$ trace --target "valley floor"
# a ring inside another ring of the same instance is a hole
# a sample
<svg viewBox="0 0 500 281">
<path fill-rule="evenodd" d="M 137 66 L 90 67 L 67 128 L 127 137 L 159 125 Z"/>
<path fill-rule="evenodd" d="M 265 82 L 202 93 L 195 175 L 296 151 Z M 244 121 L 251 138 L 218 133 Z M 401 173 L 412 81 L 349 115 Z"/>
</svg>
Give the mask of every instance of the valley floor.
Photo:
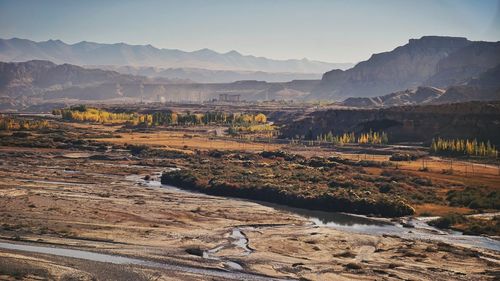
<svg viewBox="0 0 500 281">
<path fill-rule="evenodd" d="M 142 265 L 121 265 L 0 248 L 0 279 L 12 280 L 16 279 L 33 280 L 49 279 L 62 280 L 177 280 L 260 280 L 271 277 L 283 279 L 302 280 L 494 280 L 499 277 L 500 255 L 497 251 L 465 248 L 431 241 L 411 240 L 385 235 L 364 235 L 317 226 L 303 218 L 252 202 L 185 192 L 171 188 L 148 186 L 142 179 L 146 174 L 156 178 L 165 168 L 146 166 L 122 152 L 107 153 L 115 160 L 90 158 L 88 153 L 74 150 L 20 148 L 3 147 L 0 151 L 0 237 L 2 243 L 20 244 L 77 249 L 100 253 L 124 256 L 171 265 L 183 265 L 176 269 Z M 243 278 L 238 272 L 248 273 Z M 229 272 L 221 276 L 216 272 Z M 198 271 L 207 268 L 214 271 Z"/>
</svg>

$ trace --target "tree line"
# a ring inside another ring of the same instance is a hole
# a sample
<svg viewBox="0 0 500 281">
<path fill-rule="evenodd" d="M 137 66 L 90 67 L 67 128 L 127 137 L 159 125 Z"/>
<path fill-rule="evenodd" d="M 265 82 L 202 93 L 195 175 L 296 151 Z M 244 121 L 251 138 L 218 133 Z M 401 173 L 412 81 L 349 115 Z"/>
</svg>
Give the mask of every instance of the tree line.
<svg viewBox="0 0 500 281">
<path fill-rule="evenodd" d="M 228 113 L 217 111 L 201 113 L 193 113 L 187 112 L 182 114 L 180 113 L 165 111 L 152 113 L 152 121 L 153 125 L 240 125 L 263 124 L 267 123 L 267 117 L 261 113 L 256 114 L 238 113 Z"/>
<path fill-rule="evenodd" d="M 149 126 L 182 125 L 246 125 L 263 124 L 267 123 L 267 117 L 261 113 L 256 114 L 236 113 L 227 113 L 218 111 L 202 113 L 178 113 L 170 111 L 159 111 L 151 114 L 129 113 L 113 113 L 102 109 L 92 108 L 80 105 L 64 109 L 53 110 L 53 115 L 61 115 L 64 120 L 100 123 L 124 123 L 135 126 Z"/>
<path fill-rule="evenodd" d="M 337 145 L 341 145 L 350 143 L 367 144 L 388 144 L 388 135 L 384 132 L 374 132 L 371 130 L 366 133 L 362 133 L 357 136 L 354 132 L 349 133 L 345 133 L 341 135 L 333 135 L 331 131 L 326 134 L 321 134 L 317 136 L 317 140 L 320 141 L 329 142 Z"/>
<path fill-rule="evenodd" d="M 83 105 L 79 106 L 74 106 L 69 108 L 63 109 L 53 110 L 53 115 L 61 115 L 64 120 L 85 122 L 100 123 L 127 123 L 135 125 L 142 124 L 146 124 L 151 123 L 151 116 L 135 113 L 115 113 L 109 112 L 105 110 L 95 108 L 87 107 Z"/>
<path fill-rule="evenodd" d="M 448 139 L 436 138 L 438 139 L 433 139 L 430 148 L 431 152 L 435 154 L 452 155 L 458 156 L 459 155 L 475 156 L 490 157 L 494 158 L 498 157 L 498 152 L 495 146 L 488 141 L 486 143 L 481 141 L 465 139 Z"/>
<path fill-rule="evenodd" d="M 44 120 L 31 120 L 14 118 L 1 115 L 0 116 L 0 130 L 9 130 L 13 131 L 20 130 L 35 130 L 47 128 L 49 127 L 49 125 L 48 121 Z"/>
</svg>

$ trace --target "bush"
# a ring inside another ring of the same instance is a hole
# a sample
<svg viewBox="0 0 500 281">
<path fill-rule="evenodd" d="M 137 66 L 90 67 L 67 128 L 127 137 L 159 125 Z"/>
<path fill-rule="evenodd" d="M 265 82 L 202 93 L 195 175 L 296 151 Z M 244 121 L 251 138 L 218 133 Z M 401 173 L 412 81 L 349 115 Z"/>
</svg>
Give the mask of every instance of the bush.
<svg viewBox="0 0 500 281">
<path fill-rule="evenodd" d="M 225 153 L 218 150 L 212 150 L 208 152 L 208 154 L 210 157 L 217 158 L 221 158 L 224 154 Z"/>
<path fill-rule="evenodd" d="M 14 132 L 12 135 L 12 137 L 21 138 L 25 138 L 31 136 L 31 133 L 27 132 Z"/>
<path fill-rule="evenodd" d="M 354 263 L 349 263 L 344 266 L 348 269 L 357 270 L 362 269 L 362 266 L 360 264 Z"/>
<path fill-rule="evenodd" d="M 463 231 L 463 233 L 467 235 L 480 235 L 484 234 L 496 236 L 500 233 L 500 216 L 496 216 L 490 220 L 473 219 L 472 218 L 470 223 Z"/>
<path fill-rule="evenodd" d="M 403 173 L 403 172 L 396 170 L 383 170 L 381 174 L 383 176 L 388 177 L 390 181 L 394 181 L 399 182 L 399 181 L 404 182 L 407 180 L 408 176 L 408 175 Z"/>
<path fill-rule="evenodd" d="M 451 206 L 463 206 L 468 207 L 474 209 L 500 209 L 500 192 L 496 191 L 491 191 L 485 188 L 473 187 L 467 187 L 462 190 L 452 190 L 447 193 L 447 199 L 450 203 Z"/>
<path fill-rule="evenodd" d="M 415 184 L 421 186 L 432 186 L 432 180 L 427 178 L 412 178 L 411 181 Z"/>
<path fill-rule="evenodd" d="M 456 224 L 463 223 L 467 220 L 464 216 L 456 214 L 449 214 L 429 222 L 429 225 L 434 226 L 438 228 L 444 229 L 448 229 L 454 225 Z"/>
<path fill-rule="evenodd" d="M 337 179 L 332 179 L 328 184 L 329 187 L 334 188 L 357 188 L 357 185 L 351 180 L 350 180 L 343 178 L 335 178 Z"/>
<path fill-rule="evenodd" d="M 379 192 L 382 193 L 388 193 L 394 190 L 394 185 L 390 183 L 386 183 L 388 184 L 384 184 L 379 187 Z"/>
<path fill-rule="evenodd" d="M 410 153 L 395 153 L 391 155 L 389 159 L 391 161 L 411 161 L 416 160 L 421 157 L 420 156 L 416 154 Z"/>
<path fill-rule="evenodd" d="M 129 149 L 132 155 L 137 155 L 141 154 L 144 151 L 148 149 L 149 148 L 145 145 L 129 145 L 128 144 L 127 149 Z"/>
</svg>

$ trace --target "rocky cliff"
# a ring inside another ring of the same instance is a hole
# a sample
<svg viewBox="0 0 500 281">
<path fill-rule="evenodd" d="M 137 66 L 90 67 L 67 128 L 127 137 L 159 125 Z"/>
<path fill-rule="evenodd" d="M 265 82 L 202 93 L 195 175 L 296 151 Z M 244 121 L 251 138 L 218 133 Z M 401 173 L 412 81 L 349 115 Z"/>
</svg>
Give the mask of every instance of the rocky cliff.
<svg viewBox="0 0 500 281">
<path fill-rule="evenodd" d="M 333 70 L 324 74 L 321 83 L 313 92 L 311 96 L 317 99 L 339 100 L 348 97 L 374 97 L 421 86 L 447 87 L 465 82 L 494 66 L 500 64 L 500 42 L 471 42 L 464 38 L 453 37 L 426 36 L 419 39 L 411 39 L 408 44 L 398 47 L 392 51 L 373 55 L 369 60 L 359 63 L 354 67 L 345 71 L 339 70 Z"/>
</svg>

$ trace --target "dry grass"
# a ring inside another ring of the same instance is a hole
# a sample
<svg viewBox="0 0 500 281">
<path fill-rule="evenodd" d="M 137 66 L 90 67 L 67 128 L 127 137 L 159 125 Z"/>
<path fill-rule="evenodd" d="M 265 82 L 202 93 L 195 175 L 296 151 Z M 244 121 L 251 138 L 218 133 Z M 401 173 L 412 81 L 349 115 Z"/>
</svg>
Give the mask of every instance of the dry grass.
<svg viewBox="0 0 500 281">
<path fill-rule="evenodd" d="M 478 164 L 474 164 L 470 162 L 462 161 L 453 161 L 436 157 L 432 157 L 432 159 L 426 159 L 424 164 L 421 159 L 413 161 L 403 161 L 393 162 L 398 168 L 403 170 L 418 171 L 422 169 L 423 165 L 425 165 L 427 172 L 441 173 L 445 170 L 453 170 L 453 174 L 468 176 L 472 177 L 477 176 L 486 176 L 491 175 L 496 176 L 500 176 L 498 167 L 492 165 Z M 359 154 L 337 153 L 338 154 L 345 158 L 356 160 L 369 160 L 382 162 L 389 161 L 390 155 L 381 155 Z"/>
<path fill-rule="evenodd" d="M 281 145 L 262 143 L 242 141 L 235 139 L 228 139 L 212 138 L 205 134 L 191 135 L 188 137 L 182 132 L 156 132 L 152 133 L 121 133 L 119 138 L 107 138 L 99 139 L 99 141 L 121 144 L 138 144 L 160 146 L 164 149 L 171 150 L 183 150 L 183 151 L 196 149 L 201 150 L 239 150 L 253 152 L 267 150 L 273 150 L 280 149 Z"/>
<path fill-rule="evenodd" d="M 462 214 L 466 214 L 471 213 L 472 210 L 468 208 L 462 207 L 455 207 L 443 205 L 434 204 L 428 203 L 424 203 L 426 204 L 415 205 L 416 215 L 429 214 L 427 215 L 438 216 L 442 216 L 451 213 Z"/>
</svg>

